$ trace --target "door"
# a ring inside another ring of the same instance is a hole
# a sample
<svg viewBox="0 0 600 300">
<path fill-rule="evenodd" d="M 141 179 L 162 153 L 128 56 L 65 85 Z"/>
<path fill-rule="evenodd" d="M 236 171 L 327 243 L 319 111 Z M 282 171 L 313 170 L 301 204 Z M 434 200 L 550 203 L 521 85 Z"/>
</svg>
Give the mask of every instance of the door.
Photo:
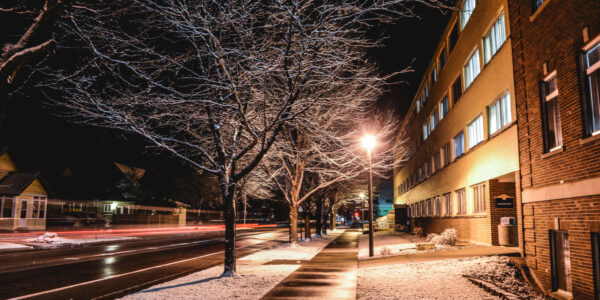
<svg viewBox="0 0 600 300">
<path fill-rule="evenodd" d="M 20 209 L 19 222 L 18 227 L 27 227 L 27 218 L 31 218 L 30 217 L 28 210 L 28 199 L 21 199 L 21 205 Z"/>
</svg>

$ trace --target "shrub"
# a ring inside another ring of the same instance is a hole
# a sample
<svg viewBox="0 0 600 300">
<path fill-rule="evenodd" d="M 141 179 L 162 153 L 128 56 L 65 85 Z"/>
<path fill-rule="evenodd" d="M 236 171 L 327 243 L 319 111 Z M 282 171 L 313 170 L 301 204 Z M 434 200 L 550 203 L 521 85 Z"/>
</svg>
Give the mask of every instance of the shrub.
<svg viewBox="0 0 600 300">
<path fill-rule="evenodd" d="M 431 242 L 442 245 L 455 245 L 458 239 L 457 236 L 457 230 L 453 228 L 446 228 L 440 235 L 436 235 L 431 238 Z"/>
<path fill-rule="evenodd" d="M 420 227 L 414 227 L 413 230 L 413 234 L 417 236 L 424 236 L 424 233 L 422 228 Z"/>
<path fill-rule="evenodd" d="M 392 252 L 390 248 L 386 247 L 382 247 L 380 250 L 380 255 L 391 255 L 391 251 Z"/>
</svg>

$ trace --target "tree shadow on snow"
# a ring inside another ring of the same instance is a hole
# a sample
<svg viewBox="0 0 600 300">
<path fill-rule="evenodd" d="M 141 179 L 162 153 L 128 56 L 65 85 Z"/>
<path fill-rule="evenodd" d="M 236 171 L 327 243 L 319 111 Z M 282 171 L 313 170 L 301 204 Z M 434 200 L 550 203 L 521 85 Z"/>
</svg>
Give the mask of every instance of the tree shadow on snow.
<svg viewBox="0 0 600 300">
<path fill-rule="evenodd" d="M 218 277 L 213 277 L 207 278 L 200 280 L 188 282 L 170 286 L 161 287 L 145 290 L 144 290 L 137 293 L 147 293 L 156 292 L 164 290 L 182 287 L 211 281 L 217 279 L 222 278 L 217 276 Z"/>
</svg>

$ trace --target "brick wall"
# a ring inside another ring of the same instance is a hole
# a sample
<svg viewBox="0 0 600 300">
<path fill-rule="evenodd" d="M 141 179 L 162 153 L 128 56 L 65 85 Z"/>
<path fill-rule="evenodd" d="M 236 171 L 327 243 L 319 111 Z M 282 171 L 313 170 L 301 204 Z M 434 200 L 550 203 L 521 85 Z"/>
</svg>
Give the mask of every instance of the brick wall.
<svg viewBox="0 0 600 300">
<path fill-rule="evenodd" d="M 581 95 L 577 61 L 577 54 L 585 44 L 582 32 L 588 26 L 590 40 L 600 35 L 600 0 L 573 0 L 567 1 L 548 0 L 536 14 L 532 15 L 531 1 L 509 1 L 510 22 L 513 54 L 514 82 L 518 125 L 520 177 L 516 189 L 525 191 L 538 190 L 551 186 L 558 187 L 567 183 L 600 176 L 600 140 L 586 142 L 582 112 Z M 517 192 L 517 203 L 522 205 L 517 211 L 520 244 L 528 265 L 547 293 L 552 292 L 551 263 L 549 237 L 549 230 L 556 229 L 565 230 L 569 233 L 573 299 L 594 299 L 593 268 L 590 233 L 598 231 L 600 219 L 600 195 L 561 199 L 552 199 L 553 195 L 549 194 L 542 201 L 532 202 Z M 544 154 L 541 103 L 539 93 L 539 83 L 545 76 L 543 64 L 547 64 L 548 74 L 556 69 L 559 94 L 559 108 L 562 130 L 563 148 L 551 155 Z"/>
<path fill-rule="evenodd" d="M 489 217 L 486 215 L 481 216 L 445 217 L 435 217 L 413 218 L 414 226 L 422 227 L 426 234 L 433 233 L 439 234 L 447 228 L 456 228 L 459 240 L 468 241 L 472 241 L 480 243 L 491 244 L 492 242 L 491 238 L 490 221 Z"/>
<path fill-rule="evenodd" d="M 493 245 L 499 245 L 498 238 L 498 226 L 500 223 L 500 217 L 517 217 L 515 191 L 515 182 L 500 182 L 497 180 L 490 180 L 488 182 L 489 190 L 488 188 L 489 198 L 489 208 L 491 227 L 491 237 Z M 513 208 L 495 208 L 495 197 L 505 194 L 513 198 Z"/>
</svg>

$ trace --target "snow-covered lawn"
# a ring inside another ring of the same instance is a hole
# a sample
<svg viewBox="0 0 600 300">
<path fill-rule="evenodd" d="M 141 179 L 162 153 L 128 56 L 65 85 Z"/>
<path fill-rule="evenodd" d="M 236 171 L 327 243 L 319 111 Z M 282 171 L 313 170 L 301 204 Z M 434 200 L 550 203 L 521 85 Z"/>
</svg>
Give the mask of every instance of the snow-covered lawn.
<svg viewBox="0 0 600 300">
<path fill-rule="evenodd" d="M 333 231 L 328 231 L 328 235 L 321 237 L 313 237 L 312 241 L 303 241 L 295 246 L 291 246 L 288 242 L 272 249 L 261 251 L 239 259 L 241 262 L 246 261 L 258 261 L 281 260 L 310 260 L 322 249 L 343 232 L 343 230 L 337 230 Z"/>
<path fill-rule="evenodd" d="M 59 237 L 57 233 L 47 232 L 37 237 L 24 240 L 24 242 L 42 244 L 53 245 L 57 246 L 62 245 L 78 245 L 99 242 L 122 240 L 136 239 L 135 237 L 113 236 L 115 237 L 91 237 L 71 239 Z"/>
<path fill-rule="evenodd" d="M 14 243 L 4 242 L 0 242 L 0 250 L 17 249 L 31 249 L 32 247 L 24 245 Z"/>
<path fill-rule="evenodd" d="M 291 273 L 297 269 L 300 265 L 266 265 L 252 266 L 239 264 L 237 268 L 241 278 L 222 278 L 218 276 L 223 272 L 223 266 L 221 265 L 164 283 L 151 287 L 147 289 L 127 296 L 121 299 L 202 299 L 206 300 L 217 299 L 259 299 L 270 290 Z"/>
<path fill-rule="evenodd" d="M 373 258 L 392 256 L 404 255 L 422 253 L 428 251 L 434 251 L 458 249 L 458 246 L 439 245 L 435 245 L 435 250 L 416 250 L 416 243 L 427 243 L 426 237 L 419 237 L 412 234 L 400 233 L 396 233 L 392 231 L 379 231 L 374 233 L 374 254 Z M 362 234 L 359 239 L 359 259 L 369 259 L 369 239 L 368 234 Z"/>
<path fill-rule="evenodd" d="M 357 299 L 364 299 L 499 299 L 469 282 L 463 275 L 474 275 L 481 279 L 488 278 L 490 282 L 500 286 L 508 287 L 513 286 L 522 291 L 521 296 L 528 297 L 534 297 L 533 291 L 529 289 L 522 279 L 514 272 L 514 268 L 510 266 L 509 259 L 505 257 L 480 257 L 476 258 L 459 259 L 407 264 L 401 264 L 359 269 L 358 276 Z"/>
</svg>

